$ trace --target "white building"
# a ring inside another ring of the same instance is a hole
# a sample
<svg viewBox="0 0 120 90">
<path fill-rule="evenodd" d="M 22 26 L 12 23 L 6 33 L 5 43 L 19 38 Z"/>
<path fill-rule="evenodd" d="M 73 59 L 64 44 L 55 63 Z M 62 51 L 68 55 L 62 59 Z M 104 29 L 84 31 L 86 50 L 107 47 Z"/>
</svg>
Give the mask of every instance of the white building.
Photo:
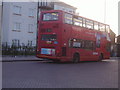
<svg viewBox="0 0 120 90">
<path fill-rule="evenodd" d="M 68 12 L 74 14 L 76 13 L 76 10 L 77 8 L 67 4 L 63 2 L 55 2 L 54 5 L 54 10 L 60 10 Z"/>
<path fill-rule="evenodd" d="M 32 44 L 36 45 L 36 40 L 37 24 L 37 3 L 33 2 L 4 2 L 3 5 L 3 30 L 2 31 L 3 35 L 2 33 L 3 41 L 1 42 L 5 43 L 3 42 L 8 42 L 8 44 L 17 43 L 19 42 L 20 43 L 28 44 L 28 42 L 32 42 Z"/>
<path fill-rule="evenodd" d="M 0 0 L 0 29 L 1 31 L 1 27 L 2 17 L 2 2 Z"/>
<path fill-rule="evenodd" d="M 48 0 L 44 0 L 44 3 L 43 0 L 39 0 L 40 2 L 39 3 L 39 7 L 40 11 L 50 10 L 54 10 L 52 9 L 57 10 L 62 10 L 70 13 L 75 14 L 77 8 L 67 4 L 58 0 L 53 0 L 55 1 L 50 0 L 52 1 Z"/>
</svg>

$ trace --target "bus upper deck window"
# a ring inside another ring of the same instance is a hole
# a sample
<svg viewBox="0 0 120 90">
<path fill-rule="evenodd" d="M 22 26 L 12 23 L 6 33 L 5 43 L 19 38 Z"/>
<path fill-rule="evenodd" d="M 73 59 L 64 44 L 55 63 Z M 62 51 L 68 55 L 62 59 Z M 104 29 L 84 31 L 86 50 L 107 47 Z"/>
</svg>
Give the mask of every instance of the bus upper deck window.
<svg viewBox="0 0 120 90">
<path fill-rule="evenodd" d="M 94 22 L 94 28 L 95 30 L 99 30 L 99 27 L 98 22 Z"/>
<path fill-rule="evenodd" d="M 91 20 L 87 20 L 86 18 L 86 27 L 90 29 L 93 29 L 93 21 Z"/>
<path fill-rule="evenodd" d="M 79 26 L 83 27 L 82 26 L 82 17 L 75 16 L 74 15 L 73 20 L 74 25 Z"/>
<path fill-rule="evenodd" d="M 86 19 L 83 18 L 83 27 L 86 27 Z"/>
<path fill-rule="evenodd" d="M 104 24 L 101 24 L 99 25 L 100 31 L 105 31 L 105 25 Z"/>
<path fill-rule="evenodd" d="M 57 21 L 58 20 L 58 16 L 59 16 L 57 12 L 52 12 L 54 13 L 44 13 L 43 16 L 43 21 Z"/>
<path fill-rule="evenodd" d="M 66 13 L 65 14 L 65 18 L 64 16 L 65 20 L 65 23 L 69 24 L 73 24 L 72 17 L 73 19 L 73 15 Z"/>
<path fill-rule="evenodd" d="M 109 25 L 106 25 L 106 32 L 109 33 L 110 33 L 110 29 Z"/>
</svg>

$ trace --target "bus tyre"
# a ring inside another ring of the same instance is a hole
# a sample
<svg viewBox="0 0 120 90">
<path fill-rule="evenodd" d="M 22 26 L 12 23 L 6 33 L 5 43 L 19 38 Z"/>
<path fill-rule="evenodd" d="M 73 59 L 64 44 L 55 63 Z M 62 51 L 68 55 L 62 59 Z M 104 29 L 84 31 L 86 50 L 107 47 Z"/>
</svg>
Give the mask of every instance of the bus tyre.
<svg viewBox="0 0 120 90">
<path fill-rule="evenodd" d="M 103 57 L 103 54 L 100 54 L 99 59 L 98 61 L 102 61 Z"/>
<path fill-rule="evenodd" d="M 73 59 L 73 63 L 78 63 L 80 59 L 80 58 L 79 54 L 74 54 Z"/>
</svg>

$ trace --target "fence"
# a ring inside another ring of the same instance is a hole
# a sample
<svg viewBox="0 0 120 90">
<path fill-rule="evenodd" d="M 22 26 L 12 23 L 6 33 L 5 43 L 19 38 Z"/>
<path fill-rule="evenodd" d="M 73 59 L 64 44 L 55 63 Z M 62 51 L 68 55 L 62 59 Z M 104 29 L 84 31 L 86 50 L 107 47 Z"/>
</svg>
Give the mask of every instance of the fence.
<svg viewBox="0 0 120 90">
<path fill-rule="evenodd" d="M 29 55 L 35 55 L 36 51 L 36 46 L 32 45 L 32 42 L 28 42 L 28 43 L 26 46 L 24 43 L 20 44 L 18 40 L 17 44 L 16 42 L 11 43 L 13 44 L 9 44 L 6 42 L 2 43 L 2 55 L 10 55 L 14 56 L 19 55 L 26 55 L 24 56 Z"/>
</svg>

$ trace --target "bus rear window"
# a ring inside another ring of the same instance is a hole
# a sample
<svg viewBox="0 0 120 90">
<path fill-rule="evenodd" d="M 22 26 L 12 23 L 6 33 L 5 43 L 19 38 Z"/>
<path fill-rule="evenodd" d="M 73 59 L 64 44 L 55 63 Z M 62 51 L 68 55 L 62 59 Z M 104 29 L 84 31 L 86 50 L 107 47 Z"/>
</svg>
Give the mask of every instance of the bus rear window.
<svg viewBox="0 0 120 90">
<path fill-rule="evenodd" d="M 58 13 L 56 12 L 52 13 L 44 13 L 43 16 L 43 21 L 57 21 L 58 19 Z"/>
<path fill-rule="evenodd" d="M 46 34 L 42 35 L 42 38 L 40 38 L 44 41 L 55 41 L 57 39 L 57 35 L 55 34 Z"/>
</svg>

